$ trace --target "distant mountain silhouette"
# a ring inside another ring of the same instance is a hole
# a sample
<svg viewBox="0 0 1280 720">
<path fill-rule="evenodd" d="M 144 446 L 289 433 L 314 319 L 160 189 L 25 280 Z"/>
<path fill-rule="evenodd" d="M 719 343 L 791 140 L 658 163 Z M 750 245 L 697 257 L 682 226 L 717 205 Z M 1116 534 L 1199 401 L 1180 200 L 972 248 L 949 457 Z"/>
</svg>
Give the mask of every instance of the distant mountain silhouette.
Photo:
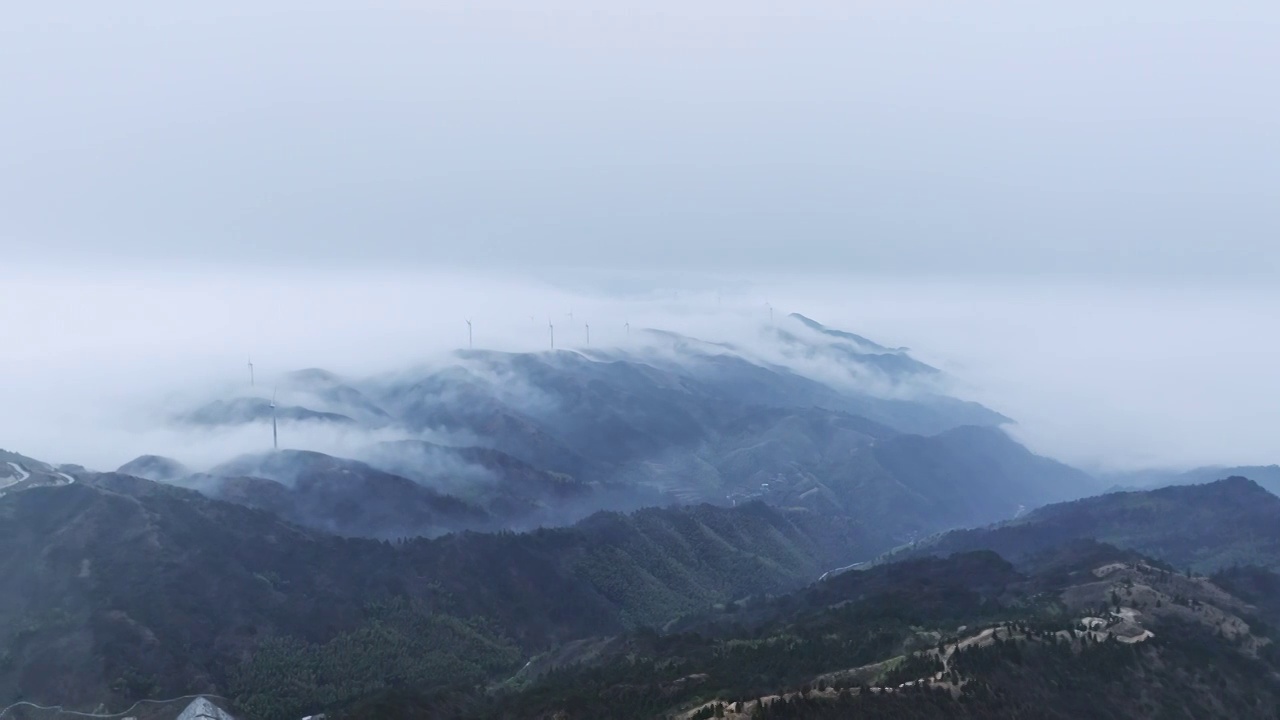
<svg viewBox="0 0 1280 720">
<path fill-rule="evenodd" d="M 389 538 L 425 535 L 432 536 L 467 527 L 481 528 L 490 524 L 490 516 L 481 509 L 403 477 L 384 472 L 363 463 L 313 452 L 283 450 L 242 457 L 214 468 L 209 474 L 215 477 L 208 492 L 214 497 L 270 511 L 287 520 L 340 535 Z"/>
<path fill-rule="evenodd" d="M 354 425 L 357 421 L 343 414 L 316 411 L 303 407 L 280 404 L 272 411 L 270 399 L 262 398 L 241 397 L 230 400 L 216 400 L 180 417 L 185 422 L 207 425 L 232 425 L 253 422 L 270 421 L 274 414 L 278 419 L 288 421 L 310 421 Z"/>
<path fill-rule="evenodd" d="M 121 466 L 116 471 L 122 474 L 131 475 L 161 482 L 173 482 L 186 477 L 191 474 L 190 470 L 174 459 L 153 455 L 143 455 Z"/>
<path fill-rule="evenodd" d="M 992 550 L 1016 562 L 1072 539 L 1092 539 L 1135 550 L 1179 567 L 1205 572 L 1219 570 L 1235 564 L 1253 564 L 1280 570 L 1280 499 L 1246 478 L 1234 477 L 1202 485 L 1175 486 L 1142 492 L 1118 492 L 1040 508 L 1020 518 L 986 528 L 948 532 L 890 556 L 939 555 L 979 549 Z"/>
</svg>

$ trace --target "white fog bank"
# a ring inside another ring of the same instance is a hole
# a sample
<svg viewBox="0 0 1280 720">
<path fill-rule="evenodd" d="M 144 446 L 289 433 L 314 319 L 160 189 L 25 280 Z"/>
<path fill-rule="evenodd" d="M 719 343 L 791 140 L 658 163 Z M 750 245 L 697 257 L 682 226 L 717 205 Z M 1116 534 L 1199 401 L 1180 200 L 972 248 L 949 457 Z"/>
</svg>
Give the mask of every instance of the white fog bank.
<svg viewBox="0 0 1280 720">
<path fill-rule="evenodd" d="M 510 276 L 446 273 L 192 272 L 155 266 L 129 270 L 69 271 L 28 265 L 11 271 L 0 290 L 0 446 L 48 461 L 111 469 L 143 453 L 170 455 L 199 467 L 239 450 L 263 449 L 253 427 L 216 431 L 170 428 L 160 412 L 246 382 L 251 355 L 261 394 L 285 372 L 316 366 L 357 377 L 435 361 L 467 343 L 466 319 L 472 320 L 476 347 L 514 351 L 542 350 L 548 346 L 548 320 L 555 324 L 559 349 L 585 348 L 585 325 L 590 323 L 592 347 L 624 346 L 631 341 L 625 326 L 662 328 L 751 349 L 772 305 L 776 318 L 793 311 L 892 347 L 909 346 L 916 357 L 948 371 L 961 393 L 1017 420 L 1010 431 L 1033 449 L 1088 469 L 1272 463 L 1280 459 L 1274 429 L 1280 426 L 1280 343 L 1273 326 L 1280 313 L 1280 292 L 1256 285 L 1024 283 L 1013 281 L 894 281 L 853 277 L 753 278 L 609 276 L 576 269 L 536 280 Z M 294 433 L 290 446 L 339 453 L 395 437 L 329 430 Z"/>
</svg>

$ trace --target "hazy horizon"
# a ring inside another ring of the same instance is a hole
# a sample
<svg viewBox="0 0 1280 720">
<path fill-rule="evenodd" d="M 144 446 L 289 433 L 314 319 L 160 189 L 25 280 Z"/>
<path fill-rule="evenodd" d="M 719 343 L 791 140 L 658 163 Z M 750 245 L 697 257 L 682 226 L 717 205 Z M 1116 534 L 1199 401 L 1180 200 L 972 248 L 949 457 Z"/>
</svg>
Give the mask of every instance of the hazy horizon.
<svg viewBox="0 0 1280 720">
<path fill-rule="evenodd" d="M 118 423 L 140 399 L 215 384 L 253 356 L 264 372 L 319 365 L 357 373 L 430 357 L 463 343 L 463 318 L 475 319 L 478 344 L 524 350 L 538 347 L 527 317 L 575 311 L 600 317 L 598 342 L 615 341 L 625 319 L 713 337 L 724 312 L 740 321 L 769 303 L 896 345 L 907 345 L 954 376 L 965 394 L 1018 420 L 1012 432 L 1035 450 L 1090 468 L 1275 462 L 1277 343 L 1269 329 L 1280 305 L 1271 281 L 1279 271 L 1280 103 L 1268 92 L 1280 63 L 1280 12 L 1273 4 L 1164 2 L 1046 6 L 732 2 L 583 4 L 486 1 L 458 4 L 224 3 L 194 7 L 157 2 L 15 6 L 0 31 L 0 79 L 9 100 L 0 121 L 0 250 L 5 261 L 0 310 L 6 331 L 0 445 L 59 461 L 102 461 L 145 444 Z"/>
<path fill-rule="evenodd" d="M 166 431 L 154 412 L 223 396 L 247 380 L 246 361 L 252 355 L 262 392 L 287 371 L 320 366 L 355 378 L 445 360 L 449 352 L 466 346 L 466 318 L 474 322 L 476 347 L 517 352 L 546 350 L 548 318 L 556 322 L 559 349 L 584 348 L 583 324 L 591 323 L 593 347 L 626 346 L 625 325 L 666 329 L 751 348 L 772 304 L 777 318 L 794 311 L 889 346 L 910 346 L 913 355 L 948 372 L 954 393 L 983 403 L 1017 421 L 1010 431 L 1034 450 L 1091 470 L 1276 463 L 1270 430 L 1280 418 L 1271 400 L 1280 390 L 1273 368 L 1280 359 L 1280 346 L 1266 329 L 1280 310 L 1280 293 L 1260 285 L 1184 286 L 973 282 L 874 278 L 706 278 L 671 288 L 656 277 L 632 274 L 614 285 L 631 289 L 606 295 L 562 288 L 514 275 L 400 272 L 369 276 L 357 273 L 129 272 L 103 270 L 92 276 L 26 272 L 0 290 L 0 317 L 9 331 L 9 350 L 0 362 L 8 381 L 0 391 L 0 446 L 48 460 L 110 468 L 143 453 L 182 455 L 178 448 L 200 444 L 192 430 Z M 330 432 L 308 449 L 345 447 Z M 237 431 L 241 444 L 253 434 Z"/>
</svg>

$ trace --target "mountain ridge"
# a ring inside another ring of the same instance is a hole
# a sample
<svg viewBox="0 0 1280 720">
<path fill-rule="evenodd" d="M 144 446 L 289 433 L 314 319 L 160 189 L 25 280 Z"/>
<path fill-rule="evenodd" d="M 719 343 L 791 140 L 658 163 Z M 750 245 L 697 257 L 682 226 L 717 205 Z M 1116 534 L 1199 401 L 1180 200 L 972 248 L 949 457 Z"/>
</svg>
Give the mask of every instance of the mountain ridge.
<svg viewBox="0 0 1280 720">
<path fill-rule="evenodd" d="M 1234 564 L 1256 564 L 1270 568 L 1280 567 L 1280 540 L 1274 529 L 1280 526 L 1280 499 L 1249 479 L 1237 476 L 1201 485 L 1170 486 L 1147 491 L 1117 492 L 1038 508 L 1019 518 L 982 528 L 951 531 L 898 550 L 886 558 L 947 554 L 964 550 L 991 549 L 1015 561 L 1070 539 L 1092 538 L 1158 557 L 1175 565 L 1201 571 L 1220 570 Z"/>
<path fill-rule="evenodd" d="M 410 661 L 388 677 L 479 679 L 519 663 L 522 650 L 654 622 L 759 588 L 782 590 L 802 584 L 866 543 L 856 531 L 811 515 L 788 513 L 756 503 L 740 508 L 695 507 L 598 514 L 574 527 L 521 534 L 464 533 L 400 543 L 336 537 L 287 523 L 269 513 L 209 498 L 198 492 L 108 472 L 71 486 L 36 488 L 0 498 L 0 569 L 10 581 L 0 593 L 0 634 L 8 659 L 0 667 L 0 699 L 18 696 L 82 707 L 127 705 L 142 697 L 194 690 L 235 694 L 251 707 L 263 707 L 281 656 L 293 667 L 322 657 L 346 663 L 374 661 L 383 636 L 430 660 L 426 666 Z M 295 699 L 279 701 L 303 714 L 345 681 L 337 676 Z"/>
</svg>

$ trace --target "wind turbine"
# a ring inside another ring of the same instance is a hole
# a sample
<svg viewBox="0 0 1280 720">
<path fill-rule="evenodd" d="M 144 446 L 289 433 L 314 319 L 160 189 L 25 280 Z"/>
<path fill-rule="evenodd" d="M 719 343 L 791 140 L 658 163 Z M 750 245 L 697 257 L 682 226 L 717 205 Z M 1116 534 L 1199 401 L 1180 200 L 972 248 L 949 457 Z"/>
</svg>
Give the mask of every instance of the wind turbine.
<svg viewBox="0 0 1280 720">
<path fill-rule="evenodd" d="M 464 322 L 466 322 L 468 329 L 468 345 L 469 349 L 473 349 L 472 321 L 468 319 Z"/>
<path fill-rule="evenodd" d="M 773 324 L 774 318 L 774 310 L 772 305 L 766 300 L 765 306 L 767 307 L 769 314 L 769 320 L 770 324 Z"/>
<path fill-rule="evenodd" d="M 624 326 L 626 333 L 626 334 L 629 338 L 630 325 L 629 321 L 625 321 L 627 322 L 624 322 Z"/>
<path fill-rule="evenodd" d="M 276 389 L 273 389 L 273 393 L 270 405 L 272 416 L 273 440 L 273 449 L 278 451 L 278 433 L 276 405 Z"/>
<path fill-rule="evenodd" d="M 589 347 L 590 343 L 590 327 L 589 323 L 585 323 L 586 339 L 586 343 Z"/>
<path fill-rule="evenodd" d="M 552 350 L 556 349 L 555 348 L 554 341 L 554 326 L 549 317 L 548 324 L 550 336 L 550 345 Z"/>
<path fill-rule="evenodd" d="M 248 359 L 248 368 L 250 376 L 251 382 L 251 387 L 255 386 L 254 371 L 254 366 L 252 362 L 251 355 Z"/>
</svg>

